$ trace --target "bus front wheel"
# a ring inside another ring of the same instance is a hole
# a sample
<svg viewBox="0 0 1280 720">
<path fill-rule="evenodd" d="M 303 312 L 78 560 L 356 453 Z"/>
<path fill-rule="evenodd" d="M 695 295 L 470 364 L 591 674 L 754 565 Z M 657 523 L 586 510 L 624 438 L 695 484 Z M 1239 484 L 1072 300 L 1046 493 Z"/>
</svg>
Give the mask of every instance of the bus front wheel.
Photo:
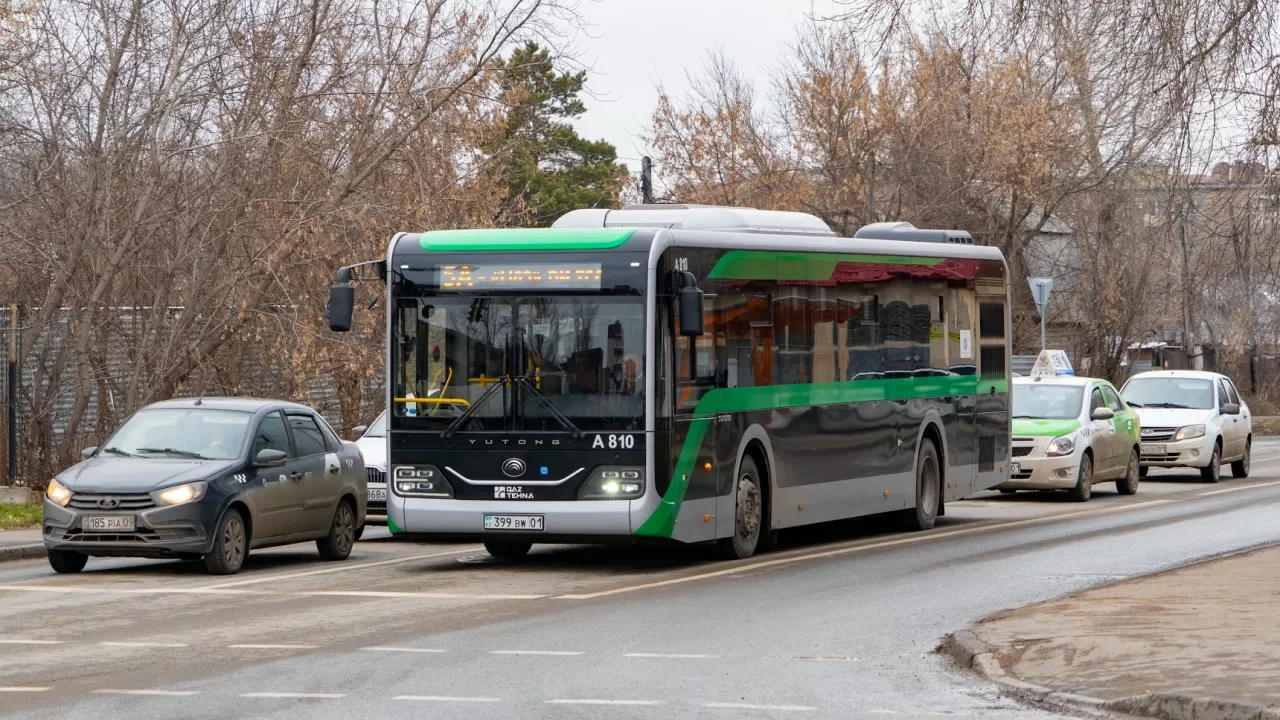
<svg viewBox="0 0 1280 720">
<path fill-rule="evenodd" d="M 764 499 L 761 487 L 762 477 L 754 459 L 749 454 L 742 459 L 738 480 L 735 489 L 735 512 L 734 531 L 732 537 L 720 540 L 716 548 L 723 559 L 743 559 L 751 557 L 755 552 L 760 541 L 764 515 L 763 505 Z"/>
</svg>

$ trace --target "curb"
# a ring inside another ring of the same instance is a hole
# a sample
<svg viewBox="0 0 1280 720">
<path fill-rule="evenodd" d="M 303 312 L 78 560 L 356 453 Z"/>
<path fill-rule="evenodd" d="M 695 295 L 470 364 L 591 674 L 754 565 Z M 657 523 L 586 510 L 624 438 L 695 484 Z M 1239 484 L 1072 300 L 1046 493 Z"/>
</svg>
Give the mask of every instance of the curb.
<svg viewBox="0 0 1280 720">
<path fill-rule="evenodd" d="M 42 544 L 30 544 L 28 545 L 18 545 L 14 546 L 0 547 L 0 562 L 6 561 L 39 558 L 43 558 L 47 556 L 46 547 Z"/>
<path fill-rule="evenodd" d="M 989 646 L 972 631 L 965 629 L 956 632 L 946 638 L 939 650 L 952 658 L 955 663 L 997 684 L 1008 694 L 1031 703 L 1051 708 L 1069 709 L 1080 713 L 1097 717 L 1113 717 L 1110 712 L 1162 720 L 1280 720 L 1280 706 L 1261 706 L 1210 698 L 1163 693 L 1155 693 L 1108 701 L 1088 696 L 1062 692 L 1021 680 L 1003 668 Z"/>
</svg>

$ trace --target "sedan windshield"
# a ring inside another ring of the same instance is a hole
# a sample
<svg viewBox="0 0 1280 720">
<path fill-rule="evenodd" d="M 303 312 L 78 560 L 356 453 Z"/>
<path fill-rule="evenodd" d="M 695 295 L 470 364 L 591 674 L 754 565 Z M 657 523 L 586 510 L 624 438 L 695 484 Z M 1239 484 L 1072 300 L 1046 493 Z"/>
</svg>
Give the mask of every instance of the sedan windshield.
<svg viewBox="0 0 1280 720">
<path fill-rule="evenodd" d="M 384 410 L 374 421 L 369 427 L 362 437 L 385 437 L 387 425 L 387 414 Z"/>
<path fill-rule="evenodd" d="M 150 458 L 178 458 L 223 460 L 239 458 L 252 415 L 244 412 L 204 409 L 161 408 L 141 410 L 132 416 L 103 446 L 103 451 L 115 455 L 127 455 Z"/>
<path fill-rule="evenodd" d="M 1212 409 L 1216 406 L 1213 386 L 1210 380 L 1198 378 L 1176 377 L 1150 377 L 1148 378 L 1133 378 L 1122 388 L 1121 395 L 1128 404 L 1137 407 L 1189 409 Z"/>
<path fill-rule="evenodd" d="M 1013 385 L 1013 417 L 1044 419 L 1070 419 L 1078 417 L 1081 412 L 1083 397 L 1083 388 L 1079 386 L 1044 384 L 1017 384 Z"/>
</svg>

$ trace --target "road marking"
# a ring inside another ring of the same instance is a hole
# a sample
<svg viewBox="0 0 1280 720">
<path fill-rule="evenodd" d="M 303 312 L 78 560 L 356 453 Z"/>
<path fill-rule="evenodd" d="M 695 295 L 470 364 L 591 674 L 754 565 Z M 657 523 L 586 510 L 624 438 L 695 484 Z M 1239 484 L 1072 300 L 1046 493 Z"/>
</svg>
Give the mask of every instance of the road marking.
<svg viewBox="0 0 1280 720">
<path fill-rule="evenodd" d="M 573 594 L 553 596 L 558 599 L 575 600 L 587 600 L 742 573 L 765 568 L 788 565 L 804 561 L 857 553 L 883 548 L 924 542 L 944 538 L 975 534 L 1024 526 L 1043 524 L 1086 515 L 1096 516 L 1164 504 L 1172 502 L 1166 498 L 1096 510 L 1087 510 L 1002 523 L 993 523 L 947 531 L 920 534 L 867 543 L 855 541 L 860 544 L 843 546 L 816 552 L 804 552 L 769 560 L 745 563 L 718 570 L 681 577 L 633 585 L 587 594 Z"/>
<path fill-rule="evenodd" d="M 719 655 L 703 654 L 676 654 L 654 653 L 627 653 L 623 657 L 634 658 L 650 658 L 673 659 L 714 659 L 720 657 Z"/>
<path fill-rule="evenodd" d="M 179 697 L 197 695 L 201 691 L 177 691 L 157 690 L 135 689 L 100 689 L 93 691 L 96 694 L 129 695 L 144 696 L 170 696 Z"/>
<path fill-rule="evenodd" d="M 528 650 L 496 650 L 490 652 L 490 654 L 499 655 L 525 655 L 548 656 L 579 656 L 584 654 L 584 652 L 572 651 L 550 651 Z"/>
<path fill-rule="evenodd" d="M 189 646 L 183 643 L 144 642 L 143 642 L 99 642 L 99 646 L 118 647 L 155 648 L 184 648 Z"/>
<path fill-rule="evenodd" d="M 395 696 L 392 700 L 403 701 L 442 702 L 477 702 L 481 703 L 500 702 L 500 698 L 472 697 L 432 696 L 420 696 L 405 695 L 401 696 Z"/>
<path fill-rule="evenodd" d="M 1211 491 L 1207 492 L 1199 493 L 1199 496 L 1209 496 L 1254 489 L 1277 485 L 1280 481 L 1269 481 L 1271 482 L 1260 483 Z"/>
<path fill-rule="evenodd" d="M 362 648 L 363 651 L 382 652 L 415 653 L 439 654 L 449 652 L 448 650 L 442 649 L 420 648 L 392 647 L 373 646 Z"/>
<path fill-rule="evenodd" d="M 596 699 L 555 699 L 546 701 L 547 704 L 578 705 L 609 705 L 632 706 L 649 706 L 662 704 L 661 701 L 651 700 Z"/>
<path fill-rule="evenodd" d="M 859 661 L 860 658 L 852 656 L 790 656 L 786 657 L 766 657 L 763 659 L 772 660 L 800 661 L 809 662 L 850 662 Z"/>
<path fill-rule="evenodd" d="M 296 698 L 313 699 L 337 699 L 346 697 L 346 694 L 330 693 L 299 693 L 277 692 L 256 692 L 243 694 L 239 697 L 248 698 L 267 698 L 290 699 Z"/>
<path fill-rule="evenodd" d="M 34 693 L 45 692 L 51 690 L 51 687 L 44 687 L 4 686 L 0 686 L 0 693 Z"/>
<path fill-rule="evenodd" d="M 49 645 L 64 644 L 65 641 L 53 640 L 14 639 L 0 639 L 0 645 Z"/>
<path fill-rule="evenodd" d="M 751 710 L 784 711 L 782 712 L 793 711 L 799 712 L 806 711 L 815 711 L 817 707 L 792 705 L 767 705 L 744 703 L 723 703 L 713 702 L 711 703 L 705 703 L 702 707 L 718 709 L 736 709 Z"/>
<path fill-rule="evenodd" d="M 212 595 L 278 597 L 335 597 L 390 598 L 469 600 L 535 600 L 548 597 L 544 595 L 441 593 L 427 592 L 351 591 L 265 591 L 234 589 L 190 588 L 122 588 L 82 586 L 4 585 L 0 585 L 0 591 L 12 591 L 91 595 L 95 594 L 120 595 Z"/>
<path fill-rule="evenodd" d="M 274 649 L 295 650 L 316 649 L 319 647 L 315 645 L 276 644 L 275 644 L 237 644 L 228 646 L 231 649 Z"/>
<path fill-rule="evenodd" d="M 461 549 L 396 558 L 366 563 L 348 564 L 309 571 L 300 572 L 251 578 L 237 581 L 203 586 L 199 589 L 221 589 L 239 587 L 255 584 L 342 572 L 356 571 L 367 568 L 380 567 L 391 565 L 449 556 L 476 553 L 480 546 L 472 546 L 465 549 Z"/>
</svg>

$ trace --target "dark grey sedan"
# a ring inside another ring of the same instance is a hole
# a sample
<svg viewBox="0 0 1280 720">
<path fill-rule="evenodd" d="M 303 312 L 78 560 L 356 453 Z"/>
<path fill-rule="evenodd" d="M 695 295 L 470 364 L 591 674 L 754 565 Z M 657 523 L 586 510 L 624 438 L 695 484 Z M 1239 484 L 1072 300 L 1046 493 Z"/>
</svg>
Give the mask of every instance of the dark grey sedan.
<svg viewBox="0 0 1280 720">
<path fill-rule="evenodd" d="M 44 505 L 43 535 L 51 566 L 59 573 L 80 572 L 90 556 L 202 558 L 211 574 L 232 574 L 240 570 L 250 549 L 314 540 L 324 560 L 346 560 L 363 529 L 367 500 L 366 475 L 360 452 L 354 443 L 341 441 L 326 422 L 309 407 L 279 401 L 233 398 L 205 398 L 159 402 L 137 411 L 100 447 L 85 450 L 85 460 L 58 475 L 47 487 Z"/>
</svg>

